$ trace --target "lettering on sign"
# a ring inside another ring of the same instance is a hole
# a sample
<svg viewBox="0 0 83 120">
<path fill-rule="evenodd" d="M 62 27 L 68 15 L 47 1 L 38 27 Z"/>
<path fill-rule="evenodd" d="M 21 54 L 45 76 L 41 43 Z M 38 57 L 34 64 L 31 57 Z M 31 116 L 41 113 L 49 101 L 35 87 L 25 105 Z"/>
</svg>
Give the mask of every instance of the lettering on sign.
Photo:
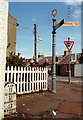
<svg viewBox="0 0 83 120">
<path fill-rule="evenodd" d="M 55 31 L 57 29 L 64 24 L 64 18 L 62 21 L 58 22 L 55 26 Z"/>
<path fill-rule="evenodd" d="M 79 23 L 77 22 L 64 22 L 63 26 L 79 26 Z"/>
</svg>

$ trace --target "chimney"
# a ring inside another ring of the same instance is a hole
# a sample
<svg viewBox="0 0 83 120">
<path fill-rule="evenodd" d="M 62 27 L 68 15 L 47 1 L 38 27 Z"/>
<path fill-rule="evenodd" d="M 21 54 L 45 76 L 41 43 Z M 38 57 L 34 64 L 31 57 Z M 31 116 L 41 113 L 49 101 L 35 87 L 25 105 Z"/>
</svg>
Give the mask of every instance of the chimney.
<svg viewBox="0 0 83 120">
<path fill-rule="evenodd" d="M 68 51 L 64 51 L 64 56 L 67 56 L 69 53 Z M 71 55 L 72 51 L 70 51 L 70 53 Z"/>
<path fill-rule="evenodd" d="M 68 55 L 68 51 L 64 51 L 64 56 L 67 56 Z"/>
</svg>

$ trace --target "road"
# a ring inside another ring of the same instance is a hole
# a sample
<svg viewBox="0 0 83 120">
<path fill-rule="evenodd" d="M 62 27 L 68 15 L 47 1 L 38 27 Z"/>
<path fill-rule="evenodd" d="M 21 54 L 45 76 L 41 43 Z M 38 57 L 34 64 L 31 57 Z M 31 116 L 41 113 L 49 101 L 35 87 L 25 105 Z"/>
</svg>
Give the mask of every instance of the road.
<svg viewBox="0 0 83 120">
<path fill-rule="evenodd" d="M 69 118 L 69 120 L 83 120 L 81 119 L 83 116 L 82 110 L 83 106 L 83 99 L 81 99 L 81 88 L 81 83 L 76 83 L 76 82 L 69 84 L 66 83 L 68 82 L 57 81 L 56 89 L 56 93 L 55 94 L 48 90 L 49 91 L 42 91 L 34 93 L 22 95 L 21 96 L 17 96 L 17 101 L 16 99 L 17 105 L 17 113 L 13 115 L 12 115 L 7 118 L 7 115 L 6 118 L 3 120 L 33 120 L 33 117 L 36 120 L 53 120 L 61 118 L 65 119 Z"/>
<path fill-rule="evenodd" d="M 68 82 L 69 81 L 68 76 L 56 76 L 56 81 L 63 81 L 66 82 L 64 81 Z M 82 82 L 83 84 L 83 78 L 81 77 L 71 77 L 71 82 Z M 48 80 L 51 80 L 52 78 L 52 76 L 50 76 L 49 75 Z"/>
</svg>

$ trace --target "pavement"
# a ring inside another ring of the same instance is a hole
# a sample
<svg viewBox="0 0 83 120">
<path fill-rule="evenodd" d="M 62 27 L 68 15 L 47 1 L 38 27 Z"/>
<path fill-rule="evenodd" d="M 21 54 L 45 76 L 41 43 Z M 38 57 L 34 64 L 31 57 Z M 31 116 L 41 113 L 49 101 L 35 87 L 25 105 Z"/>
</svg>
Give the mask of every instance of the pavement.
<svg viewBox="0 0 83 120">
<path fill-rule="evenodd" d="M 56 84 L 56 93 L 53 93 L 51 90 L 51 77 L 48 78 L 48 90 L 46 91 L 42 91 L 34 93 L 22 95 L 21 96 L 17 96 L 17 112 L 15 114 L 8 116 L 5 117 L 5 120 L 31 120 L 35 119 L 42 120 L 49 120 L 54 119 L 52 120 L 58 119 L 62 119 L 79 120 L 83 120 L 83 110 L 82 112 L 83 107 L 82 90 L 83 84 L 80 82 L 71 82 L 71 84 L 69 84 L 67 78 L 62 77 L 62 78 L 58 76 L 56 79 L 57 79 Z M 75 78 L 72 79 L 75 81 L 79 81 L 79 79 Z"/>
<path fill-rule="evenodd" d="M 64 81 L 68 82 L 69 80 L 69 76 L 56 76 L 56 80 L 59 81 Z M 71 76 L 71 82 L 79 82 L 83 83 L 83 78 L 81 77 L 75 77 Z M 51 76 L 48 77 L 51 78 Z"/>
</svg>

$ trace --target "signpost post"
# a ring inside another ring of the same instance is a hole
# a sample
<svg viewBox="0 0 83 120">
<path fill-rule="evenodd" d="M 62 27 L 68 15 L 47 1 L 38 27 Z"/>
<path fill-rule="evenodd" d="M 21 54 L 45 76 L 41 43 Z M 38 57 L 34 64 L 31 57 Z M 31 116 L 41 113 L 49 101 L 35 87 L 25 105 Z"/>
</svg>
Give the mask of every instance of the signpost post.
<svg viewBox="0 0 83 120">
<path fill-rule="evenodd" d="M 74 44 L 74 41 L 70 41 L 70 38 L 67 39 L 69 40 L 64 41 L 64 43 L 67 49 L 68 49 L 69 57 L 69 83 L 71 83 L 71 72 L 70 59 L 70 53 L 72 48 Z"/>
<path fill-rule="evenodd" d="M 56 93 L 56 62 L 55 57 L 56 59 L 55 52 L 55 48 L 56 46 L 55 39 L 56 35 L 55 37 L 56 32 L 56 28 L 57 30 L 63 23 L 64 25 L 64 19 L 60 22 L 57 24 L 56 19 L 57 18 L 55 18 L 58 12 L 56 9 L 53 9 L 52 12 L 52 14 L 54 18 L 52 19 L 53 21 L 53 25 L 52 38 L 53 39 L 52 42 L 52 92 L 55 93 Z"/>
<path fill-rule="evenodd" d="M 65 22 L 64 19 L 62 21 L 58 22 L 57 23 L 55 18 L 58 12 L 56 9 L 53 9 L 52 12 L 52 14 L 54 18 L 52 19 L 53 21 L 53 29 L 52 34 L 53 38 L 52 43 L 52 92 L 54 92 L 55 94 L 56 90 L 56 64 L 55 57 L 56 59 L 55 53 L 55 49 L 56 45 L 55 42 L 55 38 L 56 30 L 61 26 L 77 26 L 80 24 L 76 22 Z M 73 46 L 74 42 L 75 41 L 70 41 L 70 38 L 68 38 L 68 41 L 64 41 L 64 43 L 66 46 L 69 52 L 69 62 L 70 60 L 70 52 Z M 71 82 L 71 76 L 70 65 L 70 61 L 69 63 L 69 82 Z"/>
</svg>

